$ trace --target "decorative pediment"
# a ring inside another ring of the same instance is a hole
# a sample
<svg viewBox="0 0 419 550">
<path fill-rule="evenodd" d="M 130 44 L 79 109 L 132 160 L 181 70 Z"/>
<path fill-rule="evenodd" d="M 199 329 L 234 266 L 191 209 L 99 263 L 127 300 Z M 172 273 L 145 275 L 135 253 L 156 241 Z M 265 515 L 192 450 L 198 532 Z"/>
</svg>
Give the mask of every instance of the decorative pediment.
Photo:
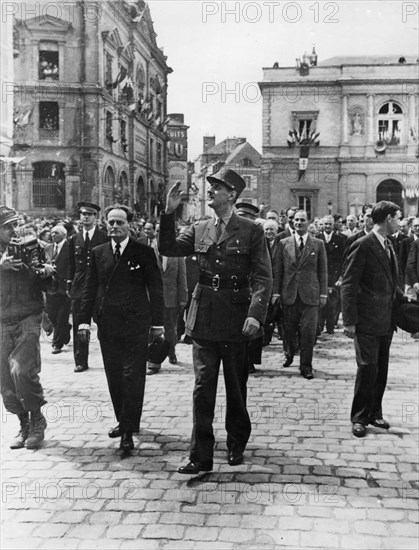
<svg viewBox="0 0 419 550">
<path fill-rule="evenodd" d="M 116 49 L 120 47 L 124 48 L 124 45 L 121 40 L 119 32 L 116 26 L 111 29 L 112 30 L 104 31 L 102 33 L 102 38 L 104 42 L 105 43 L 112 47 Z"/>
<path fill-rule="evenodd" d="M 72 24 L 68 21 L 53 17 L 49 15 L 44 15 L 44 16 L 33 18 L 22 22 L 30 32 L 45 32 L 66 33 L 72 28 Z"/>
</svg>

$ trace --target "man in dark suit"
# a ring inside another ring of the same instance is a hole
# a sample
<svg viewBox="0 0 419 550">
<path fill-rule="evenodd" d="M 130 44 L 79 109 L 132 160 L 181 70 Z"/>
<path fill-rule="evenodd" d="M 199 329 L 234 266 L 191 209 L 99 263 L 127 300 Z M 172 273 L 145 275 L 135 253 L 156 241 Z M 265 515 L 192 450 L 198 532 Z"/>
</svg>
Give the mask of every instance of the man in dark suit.
<svg viewBox="0 0 419 550">
<path fill-rule="evenodd" d="M 89 343 L 80 341 L 77 335 L 77 328 L 80 322 L 79 321 L 82 290 L 85 282 L 87 270 L 90 262 L 92 248 L 98 245 L 105 243 L 108 239 L 106 233 L 97 228 L 97 216 L 100 210 L 99 206 L 93 203 L 85 202 L 79 202 L 78 206 L 80 214 L 81 223 L 83 227 L 81 231 L 73 236 L 69 242 L 69 265 L 67 281 L 67 295 L 71 298 L 72 302 L 73 334 L 73 348 L 75 363 L 75 367 L 74 372 L 80 373 L 88 369 L 88 363 Z"/>
<path fill-rule="evenodd" d="M 400 209 L 395 203 L 380 200 L 372 209 L 373 230 L 364 237 L 357 240 L 350 248 L 341 288 L 341 294 L 344 328 L 344 332 L 349 338 L 354 338 L 356 357 L 358 367 L 351 413 L 352 433 L 357 437 L 365 437 L 367 424 L 386 429 L 390 428 L 389 423 L 383 419 L 382 404 L 387 378 L 390 347 L 395 326 L 392 319 L 393 304 L 397 297 L 403 294 L 397 285 L 397 261 L 392 247 L 387 237 L 397 230 L 400 217 Z"/>
<path fill-rule="evenodd" d="M 66 284 L 68 273 L 68 244 L 66 239 L 67 233 L 65 227 L 61 225 L 56 225 L 51 231 L 51 235 L 53 242 L 45 248 L 45 254 L 46 262 L 54 267 L 54 285 L 49 287 L 46 294 L 46 309 L 48 316 L 52 323 L 54 328 L 52 346 L 52 354 L 61 353 L 63 346 L 69 343 L 71 327 L 69 323 L 69 317 L 71 305 L 70 299 L 66 293 L 67 286 Z"/>
<path fill-rule="evenodd" d="M 320 233 L 317 238 L 325 242 L 327 258 L 328 274 L 328 293 L 326 305 L 319 310 L 318 334 L 322 332 L 326 321 L 326 329 L 328 334 L 333 334 L 334 332 L 337 305 L 339 300 L 339 295 L 342 278 L 343 258 L 346 238 L 333 230 L 334 219 L 332 215 L 323 217 L 324 228 L 324 232 Z"/>
<path fill-rule="evenodd" d="M 295 213 L 295 209 L 290 207 L 287 211 L 287 224 L 285 225 L 285 229 L 278 234 L 278 240 L 283 240 L 281 239 L 287 238 L 295 234 L 294 219 Z"/>
<path fill-rule="evenodd" d="M 402 278 L 405 283 L 409 285 L 408 281 L 406 281 L 406 271 L 408 259 L 411 247 L 419 238 L 419 218 L 415 218 L 412 222 L 411 235 L 407 238 L 403 240 L 400 246 L 399 253 L 399 265 L 402 271 Z"/>
<path fill-rule="evenodd" d="M 121 437 L 120 448 L 125 452 L 131 451 L 133 447 L 132 433 L 138 433 L 144 396 L 147 351 L 150 331 L 152 339 L 161 337 L 164 333 L 164 309 L 162 279 L 154 251 L 149 247 L 140 243 L 129 237 L 129 223 L 133 217 L 129 207 L 114 204 L 106 210 L 108 229 L 111 241 L 99 246 L 92 250 L 86 281 L 82 294 L 78 328 L 79 336 L 82 341 L 88 341 L 89 327 L 95 304 L 98 303 L 97 324 L 101 350 L 110 393 L 118 426 L 109 432 L 109 437 Z"/>
<path fill-rule="evenodd" d="M 219 368 L 222 360 L 226 391 L 226 419 L 228 462 L 231 467 L 243 463 L 243 454 L 251 432 L 251 422 L 246 406 L 248 370 L 247 359 L 248 341 L 261 335 L 267 311 L 272 285 L 271 263 L 262 226 L 235 214 L 232 207 L 245 187 L 245 181 L 235 171 L 223 168 L 220 172 L 208 177 L 208 206 L 214 210 L 215 218 L 196 222 L 184 233 L 176 238 L 174 213 L 181 201 L 180 182 L 176 183 L 169 192 L 167 199 L 166 213 L 161 215 L 159 249 L 161 254 L 169 256 L 187 256 L 194 253 L 198 259 L 201 276 L 193 294 L 186 325 L 186 333 L 193 338 L 193 357 L 195 376 L 195 384 L 193 398 L 193 429 L 189 463 L 178 470 L 183 474 L 196 474 L 202 471 L 210 471 L 213 467 L 214 437 L 212 425 L 215 406 Z"/>
<path fill-rule="evenodd" d="M 308 234 L 308 220 L 306 211 L 299 210 L 295 214 L 294 219 L 295 235 L 281 240 L 278 245 L 278 249 L 274 259 L 274 267 L 273 301 L 280 300 L 282 304 L 284 329 L 288 347 L 285 357 L 284 368 L 292 364 L 296 350 L 296 333 L 300 330 L 300 371 L 302 376 L 307 379 L 313 379 L 312 365 L 313 349 L 315 344 L 317 327 L 318 309 L 326 304 L 327 294 L 327 261 L 324 243 Z"/>
<path fill-rule="evenodd" d="M 367 206 L 363 214 L 364 218 L 364 226 L 361 231 L 351 236 L 346 239 L 344 244 L 343 267 L 343 272 L 345 271 L 346 263 L 347 256 L 350 249 L 351 245 L 359 239 L 365 236 L 373 229 L 374 225 L 372 218 L 372 207 Z"/>
</svg>

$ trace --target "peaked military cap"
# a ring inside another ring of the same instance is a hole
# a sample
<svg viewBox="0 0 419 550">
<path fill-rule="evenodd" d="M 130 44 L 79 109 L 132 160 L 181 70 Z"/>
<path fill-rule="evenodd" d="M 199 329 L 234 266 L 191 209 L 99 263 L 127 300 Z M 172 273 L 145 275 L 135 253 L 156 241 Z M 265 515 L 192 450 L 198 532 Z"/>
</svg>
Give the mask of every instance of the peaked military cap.
<svg viewBox="0 0 419 550">
<path fill-rule="evenodd" d="M 95 204 L 90 202 L 82 201 L 77 204 L 78 209 L 84 208 L 95 213 L 97 213 L 101 210 L 99 206 Z"/>
<path fill-rule="evenodd" d="M 11 222 L 17 221 L 21 218 L 19 216 L 13 208 L 8 207 L 5 205 L 1 205 L 0 208 L 0 226 L 6 225 L 7 224 Z"/>
<path fill-rule="evenodd" d="M 230 169 L 223 168 L 213 175 L 207 177 L 207 181 L 210 183 L 220 183 L 225 186 L 229 189 L 237 191 L 237 197 L 239 196 L 246 186 L 246 184 L 242 177 L 237 173 Z"/>
</svg>

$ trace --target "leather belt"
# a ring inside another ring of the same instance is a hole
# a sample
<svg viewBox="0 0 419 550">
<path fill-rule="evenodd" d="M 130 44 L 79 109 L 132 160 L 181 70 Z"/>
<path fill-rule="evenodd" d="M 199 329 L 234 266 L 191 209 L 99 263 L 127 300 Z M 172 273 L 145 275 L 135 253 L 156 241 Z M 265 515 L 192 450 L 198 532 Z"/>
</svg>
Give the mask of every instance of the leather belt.
<svg viewBox="0 0 419 550">
<path fill-rule="evenodd" d="M 249 287 L 249 277 L 239 278 L 233 275 L 229 278 L 225 277 L 221 277 L 217 274 L 213 276 L 201 274 L 199 278 L 199 283 L 203 285 L 212 287 L 214 291 L 221 289 L 231 289 L 236 292 L 240 289 L 244 288 Z"/>
</svg>

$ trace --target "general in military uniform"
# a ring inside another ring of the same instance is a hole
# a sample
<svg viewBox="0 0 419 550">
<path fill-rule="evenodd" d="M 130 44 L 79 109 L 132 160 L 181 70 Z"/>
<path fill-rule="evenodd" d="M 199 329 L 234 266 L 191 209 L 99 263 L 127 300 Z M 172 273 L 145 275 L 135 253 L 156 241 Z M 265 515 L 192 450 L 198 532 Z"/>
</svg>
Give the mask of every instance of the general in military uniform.
<svg viewBox="0 0 419 550">
<path fill-rule="evenodd" d="M 97 228 L 97 216 L 100 210 L 99 206 L 93 203 L 87 202 L 79 202 L 78 206 L 83 229 L 72 237 L 69 242 L 69 264 L 67 282 L 67 294 L 72 300 L 73 334 L 73 345 L 75 364 L 75 372 L 82 372 L 88 369 L 88 361 L 89 343 L 81 341 L 77 333 L 77 329 L 79 322 L 82 290 L 86 279 L 86 275 L 90 260 L 91 252 L 92 248 L 108 241 L 107 234 Z"/>
<path fill-rule="evenodd" d="M 193 396 L 193 429 L 189 463 L 179 469 L 179 473 L 190 474 L 213 470 L 213 459 L 214 437 L 212 425 L 213 421 L 219 368 L 222 360 L 227 400 L 226 419 L 228 462 L 232 467 L 243 462 L 243 454 L 251 432 L 251 425 L 246 403 L 248 370 L 247 365 L 248 340 L 261 336 L 271 294 L 272 284 L 271 264 L 263 230 L 261 226 L 234 213 L 233 206 L 245 186 L 244 180 L 234 171 L 224 169 L 209 178 L 208 205 L 214 210 L 215 218 L 197 222 L 184 233 L 176 238 L 174 213 L 181 200 L 178 181 L 168 193 L 166 212 L 161 215 L 159 245 L 160 254 L 167 256 L 197 256 L 200 271 L 199 280 L 193 293 L 186 324 L 186 334 L 193 338 L 193 357 L 195 376 L 195 384 Z"/>
</svg>

